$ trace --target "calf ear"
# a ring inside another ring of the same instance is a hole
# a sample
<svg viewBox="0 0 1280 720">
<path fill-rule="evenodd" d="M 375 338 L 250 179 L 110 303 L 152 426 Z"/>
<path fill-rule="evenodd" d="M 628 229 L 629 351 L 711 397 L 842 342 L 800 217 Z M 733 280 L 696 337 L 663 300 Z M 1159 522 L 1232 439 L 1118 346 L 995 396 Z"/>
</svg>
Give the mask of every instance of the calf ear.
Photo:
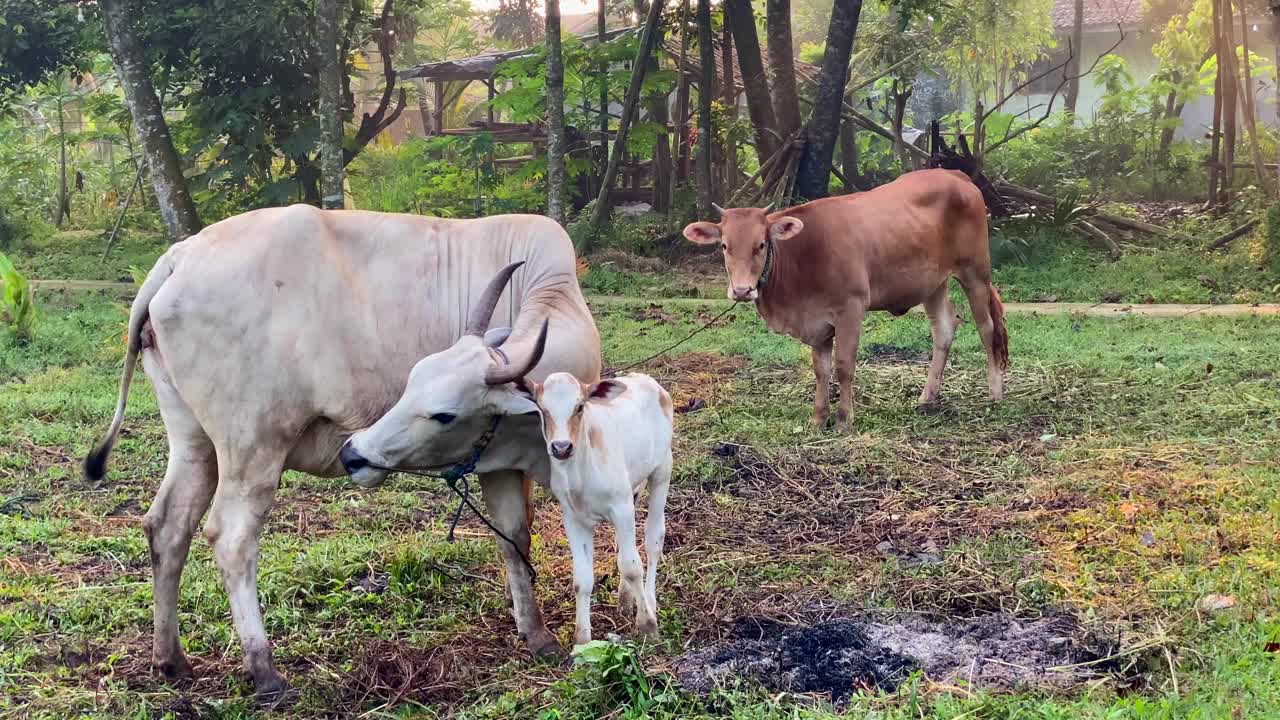
<svg viewBox="0 0 1280 720">
<path fill-rule="evenodd" d="M 721 232 L 719 226 L 713 223 L 707 222 L 695 222 L 686 226 L 683 231 L 684 236 L 692 242 L 703 245 L 716 243 L 720 241 L 721 237 Z"/>
<path fill-rule="evenodd" d="M 615 380 L 601 380 L 593 385 L 588 389 L 587 396 L 588 401 L 609 401 L 619 396 L 626 390 L 626 386 L 622 383 Z"/>
<path fill-rule="evenodd" d="M 775 241 L 783 241 L 796 235 L 802 231 L 804 227 L 803 222 L 793 217 L 785 216 L 774 221 L 770 224 L 769 231 L 770 238 Z"/>
<path fill-rule="evenodd" d="M 501 346 L 509 337 L 512 333 L 512 328 L 508 327 L 490 329 L 484 333 L 483 339 L 484 345 L 491 348 L 495 348 Z"/>
</svg>

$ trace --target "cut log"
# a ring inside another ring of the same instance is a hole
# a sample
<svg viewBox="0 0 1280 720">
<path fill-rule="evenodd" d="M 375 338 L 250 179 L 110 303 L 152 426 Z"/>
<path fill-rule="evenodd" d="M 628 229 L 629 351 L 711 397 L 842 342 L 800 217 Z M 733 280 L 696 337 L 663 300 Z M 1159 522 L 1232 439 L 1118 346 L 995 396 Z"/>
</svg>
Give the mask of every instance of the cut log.
<svg viewBox="0 0 1280 720">
<path fill-rule="evenodd" d="M 1206 247 L 1206 250 L 1211 252 L 1221 249 L 1235 240 L 1245 235 L 1251 231 L 1261 222 L 1261 218 L 1254 218 L 1246 223 L 1217 238 Z"/>
</svg>

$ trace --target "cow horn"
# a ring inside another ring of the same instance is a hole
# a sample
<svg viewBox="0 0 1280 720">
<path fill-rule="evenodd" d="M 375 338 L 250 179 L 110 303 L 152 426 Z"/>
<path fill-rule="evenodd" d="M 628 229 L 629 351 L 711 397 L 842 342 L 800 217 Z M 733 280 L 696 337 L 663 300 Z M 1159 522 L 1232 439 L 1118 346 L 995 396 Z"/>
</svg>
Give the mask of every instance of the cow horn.
<svg viewBox="0 0 1280 720">
<path fill-rule="evenodd" d="M 524 359 L 515 358 L 511 364 L 503 366 L 493 366 L 486 370 L 485 381 L 487 385 L 494 386 L 516 381 L 526 375 L 536 366 L 543 356 L 546 344 L 549 321 L 544 319 L 538 336 L 530 355 Z"/>
<path fill-rule="evenodd" d="M 711 205 L 718 214 L 722 216 L 725 214 L 726 210 L 717 204 L 713 203 Z"/>
<path fill-rule="evenodd" d="M 488 330 L 490 322 L 498 301 L 515 270 L 524 264 L 524 260 L 510 264 L 500 270 L 489 283 L 482 294 L 469 317 L 463 335 L 482 336 Z"/>
<path fill-rule="evenodd" d="M 763 210 L 766 215 L 770 213 L 776 203 L 776 200 L 767 205 Z"/>
</svg>

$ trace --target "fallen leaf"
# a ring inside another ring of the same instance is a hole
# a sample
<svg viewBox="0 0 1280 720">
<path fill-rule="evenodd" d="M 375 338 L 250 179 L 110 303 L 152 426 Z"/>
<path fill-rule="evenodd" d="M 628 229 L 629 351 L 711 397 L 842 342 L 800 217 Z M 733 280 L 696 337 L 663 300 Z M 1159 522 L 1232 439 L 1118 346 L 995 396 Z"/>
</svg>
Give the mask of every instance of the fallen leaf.
<svg viewBox="0 0 1280 720">
<path fill-rule="evenodd" d="M 1127 502 L 1119 505 L 1118 509 L 1127 520 L 1131 520 L 1140 512 L 1141 508 L 1139 505 Z"/>
<path fill-rule="evenodd" d="M 1264 652 L 1276 653 L 1280 653 L 1280 642 L 1268 642 L 1264 647 Z"/>
<path fill-rule="evenodd" d="M 1235 596 L 1215 594 L 1208 594 L 1201 598 L 1199 605 L 1200 610 L 1207 612 L 1218 612 L 1229 609 L 1235 606 L 1237 602 Z"/>
</svg>

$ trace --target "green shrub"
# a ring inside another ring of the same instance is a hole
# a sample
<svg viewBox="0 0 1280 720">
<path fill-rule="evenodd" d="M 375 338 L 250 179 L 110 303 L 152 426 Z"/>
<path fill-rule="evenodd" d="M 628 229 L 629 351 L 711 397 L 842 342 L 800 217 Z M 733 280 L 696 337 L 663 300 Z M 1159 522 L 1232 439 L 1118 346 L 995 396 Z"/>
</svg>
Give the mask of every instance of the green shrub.
<svg viewBox="0 0 1280 720">
<path fill-rule="evenodd" d="M 8 257 L 0 252 L 0 319 L 19 342 L 24 344 L 32 339 L 36 317 L 36 311 L 31 288 L 26 278 L 18 272 Z"/>
<path fill-rule="evenodd" d="M 1269 272 L 1276 277 L 1280 277 L 1280 205 L 1273 205 L 1267 211 L 1265 218 L 1264 239 L 1264 263 Z"/>
</svg>

